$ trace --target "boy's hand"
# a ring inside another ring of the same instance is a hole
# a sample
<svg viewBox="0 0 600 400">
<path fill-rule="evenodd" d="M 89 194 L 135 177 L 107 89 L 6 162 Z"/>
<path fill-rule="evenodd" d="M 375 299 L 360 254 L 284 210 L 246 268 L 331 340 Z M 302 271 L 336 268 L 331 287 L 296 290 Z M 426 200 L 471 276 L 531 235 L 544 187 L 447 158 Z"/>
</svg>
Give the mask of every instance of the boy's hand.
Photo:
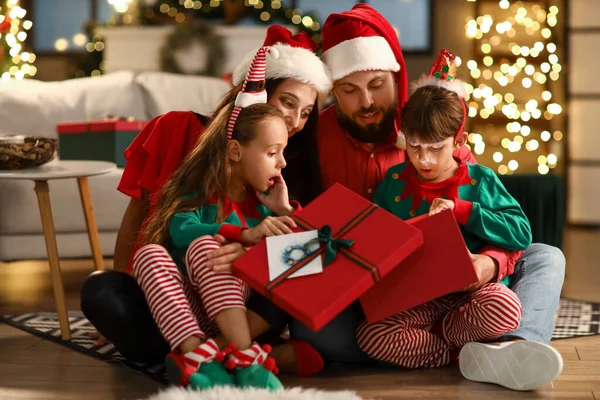
<svg viewBox="0 0 600 400">
<path fill-rule="evenodd" d="M 486 284 L 494 280 L 498 273 L 498 262 L 491 257 L 486 255 L 480 254 L 473 254 L 468 251 L 476 273 L 478 277 L 478 281 L 474 283 L 463 289 L 463 291 L 473 292 L 479 289 Z"/>
<path fill-rule="evenodd" d="M 434 199 L 430 207 L 429 216 L 433 215 L 438 213 L 446 209 L 453 210 L 455 206 L 454 201 L 446 199 L 439 198 L 435 198 L 437 199 Z"/>
<path fill-rule="evenodd" d="M 293 233 L 291 229 L 297 227 L 293 219 L 287 216 L 275 217 L 267 216 L 260 224 L 254 228 L 243 230 L 241 234 L 241 238 L 244 243 L 249 243 L 256 244 L 265 237 L 283 235 Z"/>
<path fill-rule="evenodd" d="M 266 195 L 257 192 L 256 194 L 260 202 L 266 206 L 271 211 L 279 216 L 288 216 L 292 214 L 294 210 L 289 203 L 289 198 L 287 185 L 281 176 L 274 178 L 274 184 L 269 189 Z"/>
</svg>

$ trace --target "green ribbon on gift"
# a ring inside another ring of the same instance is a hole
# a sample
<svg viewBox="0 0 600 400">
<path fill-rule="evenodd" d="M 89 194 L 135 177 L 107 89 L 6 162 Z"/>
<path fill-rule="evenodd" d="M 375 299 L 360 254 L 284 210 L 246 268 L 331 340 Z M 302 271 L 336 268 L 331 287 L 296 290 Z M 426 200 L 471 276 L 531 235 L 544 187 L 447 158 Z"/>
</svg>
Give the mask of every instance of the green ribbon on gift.
<svg viewBox="0 0 600 400">
<path fill-rule="evenodd" d="M 325 248 L 323 256 L 323 266 L 327 266 L 333 262 L 337 257 L 338 251 L 342 248 L 348 249 L 354 244 L 354 240 L 344 239 L 335 239 L 332 235 L 332 229 L 328 224 L 318 230 L 318 237 L 319 241 L 325 244 Z"/>
</svg>

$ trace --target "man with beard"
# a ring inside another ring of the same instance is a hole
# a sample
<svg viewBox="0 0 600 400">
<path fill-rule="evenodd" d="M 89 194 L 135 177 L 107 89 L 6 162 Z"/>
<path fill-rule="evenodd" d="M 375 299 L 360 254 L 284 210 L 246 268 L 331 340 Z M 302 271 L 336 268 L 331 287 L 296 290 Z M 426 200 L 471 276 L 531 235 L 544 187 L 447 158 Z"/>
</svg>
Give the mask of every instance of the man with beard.
<svg viewBox="0 0 600 400">
<path fill-rule="evenodd" d="M 383 16 L 366 4 L 357 4 L 352 10 L 329 16 L 322 29 L 323 58 L 332 75 L 334 104 L 322 112 L 318 123 L 317 138 L 323 191 L 338 182 L 370 200 L 389 168 L 407 160 L 402 137 L 398 130 L 402 107 L 408 96 L 408 80 L 404 61 L 396 32 Z M 539 382 L 540 386 L 547 383 L 547 376 L 555 376 L 548 369 L 562 368 L 562 359 L 557 351 L 534 355 L 535 350 L 528 350 L 526 341 L 549 343 L 554 325 L 554 318 L 564 278 L 565 260 L 561 250 L 542 244 L 533 244 L 524 253 L 507 251 L 489 246 L 480 254 L 473 256 L 473 263 L 480 280 L 468 290 L 476 290 L 487 283 L 500 281 L 507 275 L 511 275 L 511 289 L 516 292 L 522 303 L 523 313 L 520 328 L 501 339 L 505 343 L 499 346 L 483 345 L 480 356 L 495 361 L 483 363 L 479 371 L 462 371 L 466 378 L 502 384 L 497 377 L 503 374 Z M 350 362 L 365 361 L 369 358 L 357 347 L 355 331 L 364 316 L 359 305 L 355 304 L 318 332 L 313 332 L 295 320 L 289 325 L 292 337 L 308 341 L 329 362 Z M 454 156 L 475 164 L 474 156 L 463 146 Z M 548 368 L 532 368 L 528 360 L 535 360 L 535 364 Z M 505 365 L 505 372 L 496 371 L 495 366 Z"/>
<path fill-rule="evenodd" d="M 402 135 L 398 135 L 401 107 L 408 99 L 408 79 L 402 52 L 395 31 L 384 17 L 367 4 L 358 4 L 352 10 L 339 14 L 332 14 L 327 20 L 323 28 L 323 58 L 331 71 L 334 84 L 332 93 L 335 103 L 322 112 L 319 119 L 317 136 L 323 190 L 338 182 L 370 200 L 377 186 L 382 180 L 390 167 L 406 160 Z M 469 162 L 475 162 L 474 156 L 464 147 L 454 155 Z"/>
</svg>

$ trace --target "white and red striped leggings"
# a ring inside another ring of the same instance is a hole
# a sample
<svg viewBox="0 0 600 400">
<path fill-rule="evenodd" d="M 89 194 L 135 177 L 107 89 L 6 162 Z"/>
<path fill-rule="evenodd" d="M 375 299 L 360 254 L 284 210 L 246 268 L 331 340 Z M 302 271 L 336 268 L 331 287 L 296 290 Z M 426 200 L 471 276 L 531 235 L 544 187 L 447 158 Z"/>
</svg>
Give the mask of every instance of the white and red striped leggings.
<svg viewBox="0 0 600 400">
<path fill-rule="evenodd" d="M 503 284 L 491 283 L 468 295 L 454 295 L 445 296 L 372 324 L 362 323 L 357 330 L 358 343 L 362 350 L 375 359 L 408 368 L 433 367 L 444 366 L 455 360 L 458 354 L 458 350 L 468 342 L 487 341 L 496 339 L 516 329 L 521 319 L 521 304 L 516 294 Z"/>
<path fill-rule="evenodd" d="M 206 255 L 220 246 L 211 236 L 203 236 L 191 243 L 186 253 L 185 261 L 188 277 L 181 274 L 172 258 L 164 247 L 157 245 L 147 245 L 139 249 L 134 256 L 133 272 L 146 298 L 153 316 L 161 332 L 174 351 L 184 340 L 192 336 L 204 338 L 218 336 L 219 330 L 213 319 L 221 312 L 230 308 L 244 308 L 249 294 L 248 286 L 230 273 L 217 273 L 206 266 Z"/>
</svg>

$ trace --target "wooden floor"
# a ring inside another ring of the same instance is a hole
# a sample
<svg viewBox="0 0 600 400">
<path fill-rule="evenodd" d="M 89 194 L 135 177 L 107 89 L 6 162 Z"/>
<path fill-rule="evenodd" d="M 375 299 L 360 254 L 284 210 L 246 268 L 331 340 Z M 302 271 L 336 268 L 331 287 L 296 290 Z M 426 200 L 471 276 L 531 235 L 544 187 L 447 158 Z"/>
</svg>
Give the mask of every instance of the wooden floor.
<svg viewBox="0 0 600 400">
<path fill-rule="evenodd" d="M 402 371 L 386 369 L 331 368 L 317 377 L 303 379 L 291 376 L 280 376 L 286 386 L 299 386 L 335 390 L 356 390 L 365 398 L 392 399 L 418 398 L 423 399 L 493 399 L 507 398 L 600 399 L 600 336 L 556 341 L 552 343 L 562 354 L 565 362 L 563 374 L 553 384 L 536 392 L 524 393 L 512 392 L 493 385 L 478 384 L 465 381 L 455 367 L 432 370 Z M 119 365 L 109 364 L 53 343 L 48 342 L 6 325 L 0 324 L 0 399 L 133 399 L 142 398 L 158 391 L 162 386 Z M 47 263 L 39 261 L 0 263 L 0 312 L 55 311 Z M 600 231 L 568 231 L 565 236 L 565 252 L 567 259 L 567 276 L 563 294 L 570 296 L 600 302 L 600 272 L 596 267 L 600 249 Z M 68 260 L 62 263 L 69 310 L 79 310 L 79 288 L 86 275 L 93 270 L 91 260 Z"/>
</svg>

